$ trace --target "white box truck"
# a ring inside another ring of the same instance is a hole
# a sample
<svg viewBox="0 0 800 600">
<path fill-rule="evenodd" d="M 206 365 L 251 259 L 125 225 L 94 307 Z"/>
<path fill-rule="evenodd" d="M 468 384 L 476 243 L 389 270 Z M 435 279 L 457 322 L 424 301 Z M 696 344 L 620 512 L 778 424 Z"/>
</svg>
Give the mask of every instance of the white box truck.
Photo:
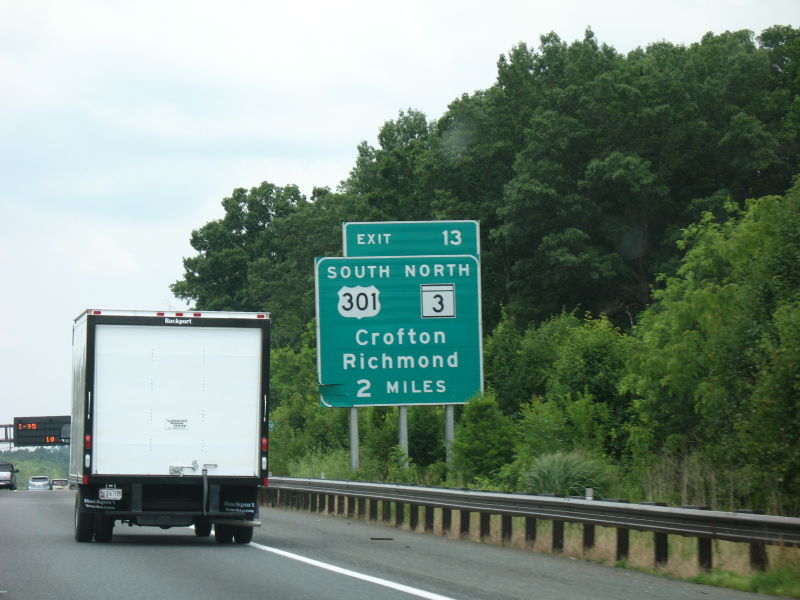
<svg viewBox="0 0 800 600">
<path fill-rule="evenodd" d="M 75 539 L 80 542 L 110 542 L 115 523 L 166 528 L 194 526 L 196 536 L 210 536 L 212 525 L 217 543 L 249 543 L 258 520 L 258 489 L 268 483 L 268 413 L 270 318 L 268 313 L 86 310 L 74 320 L 73 341 L 72 424 L 70 446 L 70 482 L 77 487 L 75 509 Z"/>
</svg>

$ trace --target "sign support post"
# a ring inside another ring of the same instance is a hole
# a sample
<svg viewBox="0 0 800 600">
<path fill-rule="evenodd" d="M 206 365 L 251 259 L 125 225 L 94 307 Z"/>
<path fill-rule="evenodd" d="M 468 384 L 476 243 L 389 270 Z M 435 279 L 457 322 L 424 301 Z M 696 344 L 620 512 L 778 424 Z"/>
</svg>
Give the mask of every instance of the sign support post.
<svg viewBox="0 0 800 600">
<path fill-rule="evenodd" d="M 360 469 L 359 458 L 359 440 L 358 417 L 358 409 L 355 407 L 350 407 L 350 456 L 351 470 L 356 472 Z"/>
<path fill-rule="evenodd" d="M 455 435 L 454 416 L 454 405 L 450 404 L 445 406 L 445 438 L 446 460 L 447 465 L 451 468 L 453 464 L 453 444 Z"/>
<path fill-rule="evenodd" d="M 399 406 L 399 445 L 407 458 L 409 453 L 408 434 L 408 427 L 407 406 Z M 409 466 L 406 461 L 403 466 Z"/>
</svg>

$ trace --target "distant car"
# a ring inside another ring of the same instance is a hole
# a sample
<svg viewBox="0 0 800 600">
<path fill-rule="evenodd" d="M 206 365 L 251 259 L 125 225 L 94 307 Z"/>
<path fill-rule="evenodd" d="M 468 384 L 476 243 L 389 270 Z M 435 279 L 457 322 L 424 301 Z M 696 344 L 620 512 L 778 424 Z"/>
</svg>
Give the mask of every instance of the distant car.
<svg viewBox="0 0 800 600">
<path fill-rule="evenodd" d="M 50 478 L 47 476 L 34 476 L 29 479 L 28 486 L 28 490 L 51 490 L 51 485 Z"/>
<path fill-rule="evenodd" d="M 53 479 L 51 482 L 51 490 L 66 490 L 70 489 L 69 483 L 69 479 L 62 479 Z"/>
<path fill-rule="evenodd" d="M 0 462 L 0 488 L 4 488 L 12 490 L 17 490 L 17 477 L 16 475 L 19 471 L 15 469 L 12 463 L 6 462 Z"/>
</svg>

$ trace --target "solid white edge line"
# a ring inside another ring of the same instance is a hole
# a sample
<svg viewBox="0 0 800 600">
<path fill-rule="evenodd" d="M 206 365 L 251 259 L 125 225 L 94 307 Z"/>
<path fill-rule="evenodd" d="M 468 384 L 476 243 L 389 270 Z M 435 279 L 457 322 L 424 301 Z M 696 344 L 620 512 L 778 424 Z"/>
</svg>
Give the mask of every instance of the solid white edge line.
<svg viewBox="0 0 800 600">
<path fill-rule="evenodd" d="M 453 598 L 426 591 L 380 578 L 360 573 L 347 569 L 339 567 L 278 549 L 251 542 L 249 545 L 263 551 L 269 552 L 274 554 L 343 575 L 375 584 L 429 600 L 454 600 Z"/>
</svg>

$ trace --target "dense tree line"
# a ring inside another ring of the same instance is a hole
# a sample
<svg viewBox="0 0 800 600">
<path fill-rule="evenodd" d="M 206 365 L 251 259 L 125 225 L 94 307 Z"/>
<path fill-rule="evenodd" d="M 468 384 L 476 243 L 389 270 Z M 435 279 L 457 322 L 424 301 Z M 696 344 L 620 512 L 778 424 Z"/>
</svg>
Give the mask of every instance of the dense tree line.
<svg viewBox="0 0 800 600">
<path fill-rule="evenodd" d="M 542 37 L 537 50 L 521 43 L 499 59 L 496 83 L 488 89 L 457 98 L 436 122 L 415 110 L 404 111 L 378 129 L 377 146 L 361 143 L 353 169 L 335 191 L 319 187 L 306 199 L 295 186 L 237 189 L 223 201 L 224 216 L 192 232 L 191 242 L 198 255 L 185 259 L 185 276 L 171 288 L 201 309 L 269 310 L 275 321 L 273 471 L 288 472 L 346 469 L 347 426 L 345 412 L 317 408 L 313 330 L 313 257 L 341 255 L 342 221 L 472 219 L 480 220 L 487 395 L 461 410 L 455 453 L 459 476 L 467 483 L 533 491 L 546 479 L 534 468 L 570 468 L 569 454 L 594 467 L 596 484 L 632 496 L 724 505 L 744 504 L 777 510 L 800 512 L 800 360 L 800 287 L 795 267 L 800 257 L 800 192 L 792 183 L 800 168 L 800 29 L 777 25 L 756 36 L 747 31 L 709 34 L 690 47 L 661 42 L 622 55 L 587 32 L 582 40 L 568 43 L 552 33 Z M 411 457 L 398 454 L 394 409 L 363 410 L 365 469 L 373 477 L 439 482 L 447 476 L 437 408 L 415 408 L 410 415 Z"/>
</svg>

